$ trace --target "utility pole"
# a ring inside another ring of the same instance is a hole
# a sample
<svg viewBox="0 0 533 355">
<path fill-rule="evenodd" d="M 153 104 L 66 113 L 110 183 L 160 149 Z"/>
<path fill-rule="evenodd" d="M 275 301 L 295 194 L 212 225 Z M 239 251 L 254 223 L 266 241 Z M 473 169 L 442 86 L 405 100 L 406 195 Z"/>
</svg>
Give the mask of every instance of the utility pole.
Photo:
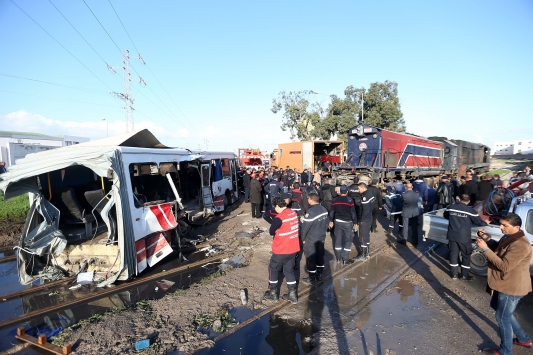
<svg viewBox="0 0 533 355">
<path fill-rule="evenodd" d="M 361 107 L 362 111 L 361 120 L 364 124 L 364 88 L 363 86 L 363 91 L 361 93 Z"/>
<path fill-rule="evenodd" d="M 130 63 L 129 50 L 122 51 L 123 57 L 123 67 L 124 75 L 123 79 L 124 83 L 124 92 L 122 93 L 114 92 L 115 96 L 123 100 L 124 102 L 124 111 L 125 119 L 126 133 L 134 131 L 133 104 L 134 101 L 132 97 L 131 88 L 131 82 Z"/>
</svg>

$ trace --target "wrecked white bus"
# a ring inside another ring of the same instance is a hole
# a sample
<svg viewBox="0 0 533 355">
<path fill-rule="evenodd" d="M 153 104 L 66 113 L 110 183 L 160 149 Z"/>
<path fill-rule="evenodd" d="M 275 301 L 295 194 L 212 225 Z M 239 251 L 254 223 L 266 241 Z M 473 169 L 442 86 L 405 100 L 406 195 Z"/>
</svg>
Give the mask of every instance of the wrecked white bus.
<svg viewBox="0 0 533 355">
<path fill-rule="evenodd" d="M 38 279 L 42 281 L 53 280 L 87 271 L 95 271 L 95 280 L 105 285 L 137 275 L 149 266 L 153 266 L 179 247 L 183 226 L 201 222 L 215 213 L 222 211 L 240 197 L 237 187 L 237 162 L 232 152 L 208 152 L 184 150 L 165 147 L 147 130 L 28 155 L 8 170 L 0 184 L 6 199 L 26 193 L 30 195 L 30 207 L 18 248 L 17 261 L 19 281 L 27 285 Z"/>
</svg>

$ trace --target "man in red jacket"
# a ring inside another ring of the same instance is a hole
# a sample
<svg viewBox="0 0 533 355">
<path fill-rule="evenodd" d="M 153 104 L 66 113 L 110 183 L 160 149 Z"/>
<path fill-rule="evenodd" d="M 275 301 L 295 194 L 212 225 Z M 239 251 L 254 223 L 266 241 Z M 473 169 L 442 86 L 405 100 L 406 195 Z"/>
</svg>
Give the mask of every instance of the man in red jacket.
<svg viewBox="0 0 533 355">
<path fill-rule="evenodd" d="M 277 290 L 279 273 L 282 272 L 285 276 L 289 292 L 282 297 L 295 305 L 297 302 L 296 279 L 294 271 L 294 267 L 296 255 L 300 250 L 299 235 L 299 222 L 297 214 L 287 207 L 286 201 L 281 197 L 276 197 L 272 199 L 272 204 L 277 214 L 273 220 L 270 227 L 270 234 L 274 236 L 272 243 L 272 254 L 269 265 L 269 288 L 264 295 L 264 299 L 278 302 L 278 297 Z"/>
</svg>

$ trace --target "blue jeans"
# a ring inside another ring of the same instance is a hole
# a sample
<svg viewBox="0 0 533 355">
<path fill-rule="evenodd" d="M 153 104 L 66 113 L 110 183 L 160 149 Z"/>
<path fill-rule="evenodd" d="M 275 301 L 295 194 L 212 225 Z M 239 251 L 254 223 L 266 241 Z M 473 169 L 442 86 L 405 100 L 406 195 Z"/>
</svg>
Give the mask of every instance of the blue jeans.
<svg viewBox="0 0 533 355">
<path fill-rule="evenodd" d="M 247 189 L 245 186 L 244 191 L 245 191 L 244 202 L 248 202 L 249 200 L 249 196 L 250 190 L 249 186 Z"/>
<path fill-rule="evenodd" d="M 491 301 L 490 306 L 496 310 L 496 319 L 498 323 L 501 341 L 499 352 L 504 355 L 512 355 L 513 339 L 513 331 L 519 342 L 530 342 L 529 338 L 519 324 L 513 314 L 522 296 L 514 296 L 499 292 L 494 292 Z"/>
</svg>

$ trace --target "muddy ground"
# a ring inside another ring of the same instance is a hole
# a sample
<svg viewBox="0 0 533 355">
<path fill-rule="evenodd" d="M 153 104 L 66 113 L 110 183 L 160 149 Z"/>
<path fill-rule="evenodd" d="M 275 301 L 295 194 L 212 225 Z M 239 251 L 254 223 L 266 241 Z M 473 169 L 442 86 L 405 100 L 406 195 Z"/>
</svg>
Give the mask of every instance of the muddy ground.
<svg viewBox="0 0 533 355">
<path fill-rule="evenodd" d="M 19 223 L 12 223 L 8 221 L 2 221 L 0 224 L 0 247 L 6 247 L 18 245 L 20 239 L 21 233 L 22 235 L 23 224 Z"/>
</svg>

